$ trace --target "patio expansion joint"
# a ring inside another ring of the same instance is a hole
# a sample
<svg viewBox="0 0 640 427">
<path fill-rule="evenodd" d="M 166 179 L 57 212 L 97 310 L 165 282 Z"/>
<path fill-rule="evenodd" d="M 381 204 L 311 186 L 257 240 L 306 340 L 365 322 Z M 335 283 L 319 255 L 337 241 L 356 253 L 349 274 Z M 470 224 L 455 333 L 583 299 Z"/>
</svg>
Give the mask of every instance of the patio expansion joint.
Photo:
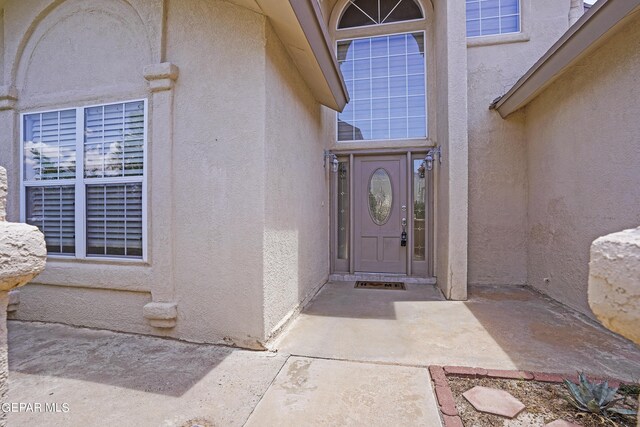
<svg viewBox="0 0 640 427">
<path fill-rule="evenodd" d="M 280 374 L 284 367 L 287 363 L 291 356 L 292 355 L 286 355 L 286 357 L 278 370 L 269 383 L 269 384 L 264 390 L 260 397 L 242 424 L 243 427 L 247 424 L 254 412 L 276 380 L 276 379 Z M 272 352 L 275 354 L 277 352 Z"/>
<path fill-rule="evenodd" d="M 324 360 L 343 362 L 347 362 L 363 364 L 367 364 L 387 366 L 409 367 L 414 368 L 427 369 L 432 365 L 426 364 L 418 364 L 384 361 L 353 359 L 336 357 L 322 356 L 318 356 L 306 355 L 302 354 L 290 353 L 289 356 L 296 357 L 311 359 Z"/>
</svg>

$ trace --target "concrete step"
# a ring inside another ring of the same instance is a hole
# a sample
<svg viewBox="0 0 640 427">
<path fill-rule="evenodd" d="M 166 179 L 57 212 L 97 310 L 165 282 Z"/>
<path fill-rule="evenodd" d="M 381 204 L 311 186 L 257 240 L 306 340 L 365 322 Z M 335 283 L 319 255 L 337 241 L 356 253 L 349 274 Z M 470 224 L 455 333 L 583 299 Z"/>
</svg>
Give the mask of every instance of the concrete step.
<svg viewBox="0 0 640 427">
<path fill-rule="evenodd" d="M 413 284 L 436 285 L 436 277 L 418 277 L 396 274 L 368 273 L 356 273 L 352 274 L 344 273 L 334 273 L 329 276 L 329 282 L 344 282 L 367 281 L 401 282 L 408 284 Z"/>
</svg>

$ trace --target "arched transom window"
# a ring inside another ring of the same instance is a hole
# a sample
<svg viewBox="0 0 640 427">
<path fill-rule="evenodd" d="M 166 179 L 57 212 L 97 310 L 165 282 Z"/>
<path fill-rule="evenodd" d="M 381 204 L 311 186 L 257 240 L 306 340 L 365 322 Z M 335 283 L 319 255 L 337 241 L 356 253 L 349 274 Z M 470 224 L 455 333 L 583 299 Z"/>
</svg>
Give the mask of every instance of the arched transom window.
<svg viewBox="0 0 640 427">
<path fill-rule="evenodd" d="M 394 0 L 390 1 L 380 0 L 355 0 L 349 2 L 343 13 L 338 26 L 339 29 L 363 26 L 374 25 L 419 19 L 423 18 L 420 8 L 413 0 Z"/>
<path fill-rule="evenodd" d="M 423 31 L 410 32 L 342 40 L 337 41 L 337 57 L 351 99 L 342 113 L 338 113 L 338 141 L 410 139 L 427 137 L 426 114 L 426 88 L 425 35 Z M 361 0 L 349 2 L 338 23 L 338 29 L 418 19 L 423 17 L 421 10 L 414 0 Z"/>
</svg>

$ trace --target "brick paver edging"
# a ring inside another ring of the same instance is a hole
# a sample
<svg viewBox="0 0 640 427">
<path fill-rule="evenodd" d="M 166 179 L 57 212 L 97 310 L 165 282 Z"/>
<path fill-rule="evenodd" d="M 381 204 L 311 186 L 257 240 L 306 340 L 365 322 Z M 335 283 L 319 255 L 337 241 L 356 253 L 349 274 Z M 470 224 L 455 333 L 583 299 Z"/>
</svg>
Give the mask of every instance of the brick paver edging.
<svg viewBox="0 0 640 427">
<path fill-rule="evenodd" d="M 447 376 L 470 378 L 487 378 L 521 380 L 555 383 L 562 383 L 565 378 L 574 382 L 578 381 L 577 374 L 563 374 L 516 370 L 503 370 L 463 367 L 457 366 L 448 366 L 430 365 L 429 369 L 439 407 L 445 427 L 464 427 L 456 407 L 454 397 L 448 382 Z M 616 387 L 623 382 L 617 379 L 592 377 L 587 375 L 588 378 L 600 381 L 608 380 L 609 384 Z"/>
</svg>

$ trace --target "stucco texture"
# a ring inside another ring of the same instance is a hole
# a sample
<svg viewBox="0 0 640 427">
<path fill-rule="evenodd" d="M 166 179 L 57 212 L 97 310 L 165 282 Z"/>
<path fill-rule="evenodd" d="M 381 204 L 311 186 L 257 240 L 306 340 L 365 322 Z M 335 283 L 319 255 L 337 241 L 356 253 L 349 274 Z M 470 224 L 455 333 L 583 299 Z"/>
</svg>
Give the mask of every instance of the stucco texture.
<svg viewBox="0 0 640 427">
<path fill-rule="evenodd" d="M 281 320 L 285 320 L 299 308 L 299 303 L 325 283 L 329 272 L 329 227 L 328 180 L 329 168 L 325 169 L 323 163 L 324 150 L 331 139 L 330 130 L 335 114 L 315 101 L 271 26 L 266 24 L 266 126 L 264 159 L 266 171 L 264 194 L 265 208 L 264 251 L 264 320 L 265 334 L 270 336 Z"/>
<path fill-rule="evenodd" d="M 512 35 L 493 36 L 468 39 L 467 57 L 468 61 L 469 183 L 469 254 L 468 267 L 470 284 L 525 284 L 527 280 L 527 160 L 524 115 L 520 113 L 513 114 L 508 120 L 504 120 L 494 111 L 489 111 L 489 106 L 496 97 L 506 92 L 562 34 L 568 27 L 569 1 L 547 0 L 523 0 L 522 17 L 522 34 L 517 35 L 521 41 L 511 43 Z"/>
<path fill-rule="evenodd" d="M 590 245 L 597 237 L 624 229 L 636 227 L 640 224 L 640 179 L 638 175 L 640 160 L 640 123 L 637 119 L 640 113 L 640 76 L 637 71 L 640 67 L 640 14 L 636 13 L 627 23 L 596 49 L 585 56 L 526 107 L 526 131 L 528 154 L 529 188 L 528 211 L 528 283 L 567 305 L 592 316 L 587 301 L 588 270 Z"/>
<path fill-rule="evenodd" d="M 46 321 L 173 337 L 196 342 L 223 343 L 258 348 L 275 327 L 328 277 L 328 237 L 327 178 L 322 163 L 323 144 L 327 142 L 324 123 L 329 113 L 315 101 L 263 15 L 228 2 L 196 0 L 64 1 L 39 0 L 27 3 L 18 1 L 3 2 L 4 43 L 3 48 L 4 86 L 17 86 L 18 99 L 14 108 L 0 111 L 0 121 L 9 130 L 0 135 L 0 162 L 9 172 L 8 220 L 19 219 L 19 113 L 144 98 L 148 99 L 148 225 L 148 261 L 110 262 L 51 259 L 37 282 L 24 288 L 14 318 Z M 143 315 L 143 307 L 153 301 L 177 307 L 176 328 L 154 328 Z M 159 63 L 172 63 L 180 75 L 164 90 L 153 94 L 142 70 L 159 68 Z"/>
</svg>

